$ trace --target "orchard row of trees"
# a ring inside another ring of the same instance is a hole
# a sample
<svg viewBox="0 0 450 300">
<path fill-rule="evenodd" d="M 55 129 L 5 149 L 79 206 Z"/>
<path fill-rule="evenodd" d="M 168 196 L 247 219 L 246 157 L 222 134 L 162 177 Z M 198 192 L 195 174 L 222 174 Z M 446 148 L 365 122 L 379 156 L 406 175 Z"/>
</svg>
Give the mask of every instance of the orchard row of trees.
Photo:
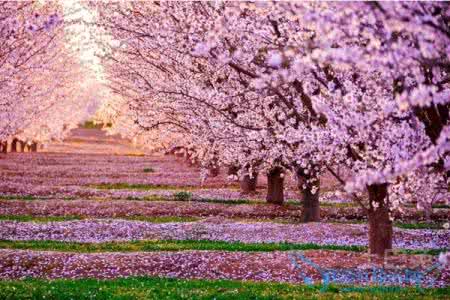
<svg viewBox="0 0 450 300">
<path fill-rule="evenodd" d="M 255 2 L 134 2 L 90 3 L 98 12 L 97 28 L 106 33 L 104 64 L 108 74 L 111 89 L 120 100 L 109 106 L 109 115 L 113 116 L 116 132 L 137 137 L 144 143 L 185 150 L 188 157 L 201 163 L 204 171 L 226 166 L 242 179 L 248 189 L 254 188 L 257 174 L 268 174 L 267 202 L 279 204 L 283 203 L 283 183 L 285 174 L 295 174 L 304 204 L 303 221 L 318 221 L 320 177 L 326 170 L 334 175 L 352 199 L 360 204 L 369 221 L 369 246 L 372 253 L 382 254 L 392 247 L 392 210 L 401 210 L 404 203 L 413 202 L 427 208 L 436 200 L 449 199 L 450 141 L 449 113 L 450 101 L 450 11 L 449 3 L 307 3 L 293 2 L 273 3 Z M 343 168 L 345 176 L 340 176 L 338 170 Z"/>
<path fill-rule="evenodd" d="M 21 1 L 0 1 L 0 152 L 7 152 L 22 151 L 26 146 L 30 152 L 38 149 L 37 143 L 45 142 L 51 139 L 61 139 L 71 129 L 77 126 L 80 121 L 87 118 L 92 99 L 89 95 L 91 87 L 84 79 L 89 77 L 79 58 L 79 54 L 73 46 L 73 41 L 67 33 L 68 28 L 64 18 L 67 13 L 59 3 L 55 2 Z"/>
</svg>

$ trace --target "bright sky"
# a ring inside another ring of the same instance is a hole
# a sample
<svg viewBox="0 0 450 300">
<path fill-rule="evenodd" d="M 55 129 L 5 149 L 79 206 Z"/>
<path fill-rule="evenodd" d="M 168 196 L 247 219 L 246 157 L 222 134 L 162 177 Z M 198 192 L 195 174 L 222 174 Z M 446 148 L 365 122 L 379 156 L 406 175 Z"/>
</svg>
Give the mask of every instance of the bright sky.
<svg viewBox="0 0 450 300">
<path fill-rule="evenodd" d="M 94 11 L 85 7 L 81 1 L 75 0 L 60 0 L 64 8 L 65 20 L 68 22 L 75 20 L 81 21 L 71 25 L 67 29 L 69 40 L 72 42 L 75 49 L 79 49 L 80 61 L 88 68 L 92 70 L 96 78 L 99 82 L 104 81 L 104 72 L 99 58 L 95 54 L 99 52 L 101 49 L 95 40 L 87 24 L 83 23 L 93 23 L 96 17 Z"/>
</svg>

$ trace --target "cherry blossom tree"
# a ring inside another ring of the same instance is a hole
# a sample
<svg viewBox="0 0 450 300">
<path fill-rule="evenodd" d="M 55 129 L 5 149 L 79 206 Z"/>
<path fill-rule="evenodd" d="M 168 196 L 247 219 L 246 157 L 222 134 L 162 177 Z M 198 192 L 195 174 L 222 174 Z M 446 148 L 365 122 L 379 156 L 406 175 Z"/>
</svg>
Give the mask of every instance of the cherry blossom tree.
<svg viewBox="0 0 450 300">
<path fill-rule="evenodd" d="M 2 38 L 2 44 L 0 48 L 0 78 L 1 110 L 0 137 L 3 153 L 8 149 L 7 140 L 11 142 L 10 151 L 17 151 L 22 150 L 27 146 L 33 151 L 37 150 L 36 142 L 45 142 L 51 139 L 61 139 L 82 120 L 95 111 L 91 94 L 93 86 L 87 82 L 92 77 L 79 58 L 79 53 L 71 45 L 70 36 L 67 31 L 69 24 L 64 24 L 64 18 L 66 14 L 61 6 L 56 2 L 42 3 L 31 1 L 17 2 L 3 1 L 0 22 L 0 30 Z"/>
<path fill-rule="evenodd" d="M 369 219 L 369 246 L 372 253 L 382 254 L 392 247 L 392 219 L 390 215 L 393 209 L 400 209 L 400 204 L 412 201 L 423 207 L 438 199 L 448 199 L 448 169 L 444 166 L 448 156 L 448 94 L 448 69 L 445 63 L 448 59 L 448 29 L 449 7 L 445 4 L 347 4 L 290 4 L 276 6 L 280 16 L 303 21 L 305 38 L 300 45 L 291 45 L 276 52 L 268 59 L 280 67 L 281 71 L 267 80 L 267 84 L 273 84 L 275 76 L 282 76 L 285 82 L 294 82 L 306 77 L 311 85 L 321 88 L 310 94 L 314 108 L 326 117 L 326 126 L 318 127 L 322 146 L 318 147 L 329 170 L 333 173 L 333 165 L 344 166 L 351 171 L 349 179 L 337 178 L 346 186 L 346 190 L 361 204 Z M 368 193 L 368 201 L 364 201 L 362 192 Z"/>
<path fill-rule="evenodd" d="M 448 23 L 450 10 L 447 4 L 426 4 L 384 3 L 380 4 L 362 4 L 329 6 L 319 11 L 310 12 L 292 7 L 302 19 L 314 24 L 314 49 L 306 60 L 308 66 L 312 61 L 323 66 L 331 66 L 332 73 L 328 81 L 326 98 L 317 98 L 317 107 L 321 107 L 328 120 L 326 131 L 332 135 L 328 149 L 336 162 L 349 168 L 354 174 L 346 184 L 346 190 L 352 193 L 364 191 L 368 192 L 369 203 L 362 204 L 369 217 L 369 244 L 371 252 L 380 254 L 392 247 L 392 220 L 389 213 L 394 209 L 399 209 L 400 204 L 412 201 L 423 207 L 438 199 L 448 199 L 448 171 L 444 165 L 448 157 L 448 134 L 445 130 L 449 123 L 448 68 L 445 64 L 448 59 L 449 30 Z M 303 72 L 305 66 L 300 66 Z"/>
<path fill-rule="evenodd" d="M 247 179 L 265 171 L 268 175 L 268 202 L 282 204 L 284 175 L 289 172 L 296 175 L 303 199 L 304 221 L 319 220 L 319 177 L 325 171 L 331 172 L 343 185 L 348 196 L 360 204 L 369 220 L 369 246 L 371 253 L 383 254 L 392 247 L 392 210 L 401 210 L 404 204 L 412 202 L 425 209 L 438 199 L 448 199 L 449 141 L 449 68 L 449 9 L 447 3 L 248 3 L 117 2 L 113 4 L 93 3 L 99 12 L 98 26 L 113 37 L 105 46 L 107 50 L 103 61 L 110 77 L 110 87 L 121 99 L 124 113 L 118 123 L 123 132 L 150 138 L 142 140 L 147 143 L 159 137 L 168 145 L 186 148 L 190 157 L 199 161 L 206 169 L 220 165 L 232 166 Z M 345 176 L 340 176 L 335 168 L 345 168 Z"/>
<path fill-rule="evenodd" d="M 215 25 L 216 19 L 224 14 L 224 9 L 207 3 L 190 4 L 174 3 L 167 4 L 119 3 L 121 4 L 103 6 L 103 26 L 110 31 L 119 44 L 105 62 L 109 67 L 113 89 L 122 96 L 130 100 L 127 104 L 127 111 L 135 111 L 134 123 L 143 131 L 163 129 L 157 133 L 178 142 L 174 146 L 183 145 L 190 157 L 200 160 L 204 167 L 212 168 L 218 164 L 237 167 L 241 176 L 250 184 L 244 185 L 254 188 L 254 178 L 259 171 L 268 171 L 269 186 L 268 201 L 274 203 L 283 203 L 283 176 L 286 171 L 293 170 L 300 160 L 295 154 L 299 142 L 289 143 L 284 136 L 287 127 L 309 126 L 308 113 L 303 107 L 294 108 L 294 102 L 288 91 L 270 89 L 266 92 L 258 91 L 252 81 L 255 77 L 251 68 L 247 69 L 238 64 L 221 63 L 218 54 L 207 60 L 202 55 L 202 46 L 197 43 L 206 38 Z M 142 25 L 152 23 L 159 24 L 163 33 L 158 34 Z M 173 49 L 174 42 L 183 43 L 183 49 Z M 267 66 L 266 62 L 254 64 L 256 69 Z M 217 49 L 218 53 L 234 45 L 223 44 L 224 49 Z M 310 194 L 317 198 L 317 185 Z M 169 12 L 174 16 L 164 19 Z M 263 43 L 262 37 L 254 44 Z M 290 116 L 294 118 L 294 125 L 289 120 Z M 302 148 L 310 154 L 312 149 Z M 183 29 L 189 24 L 189 31 Z M 275 34 L 269 38 L 278 39 Z M 273 26 L 269 21 L 265 26 Z M 191 25 L 202 23 L 197 27 Z"/>
</svg>

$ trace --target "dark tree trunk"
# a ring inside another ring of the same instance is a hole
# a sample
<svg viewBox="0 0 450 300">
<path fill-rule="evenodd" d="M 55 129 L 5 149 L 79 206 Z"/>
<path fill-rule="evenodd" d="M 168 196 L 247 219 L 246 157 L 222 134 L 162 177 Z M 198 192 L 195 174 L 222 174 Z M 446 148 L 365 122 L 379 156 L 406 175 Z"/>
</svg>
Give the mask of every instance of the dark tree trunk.
<svg viewBox="0 0 450 300">
<path fill-rule="evenodd" d="M 232 166 L 229 166 L 227 171 L 227 175 L 238 175 L 239 167 L 234 165 L 230 165 Z"/>
<path fill-rule="evenodd" d="M 30 147 L 30 151 L 33 152 L 37 152 L 38 148 L 38 144 L 35 142 L 33 142 Z"/>
<path fill-rule="evenodd" d="M 216 166 L 212 167 L 210 167 L 209 169 L 209 173 L 208 171 L 210 177 L 217 177 L 220 173 L 220 168 Z"/>
<path fill-rule="evenodd" d="M 447 171 L 446 176 L 448 184 L 447 187 L 448 192 L 450 192 L 450 171 Z"/>
<path fill-rule="evenodd" d="M 376 184 L 368 186 L 368 189 L 370 205 L 368 214 L 369 228 L 369 250 L 371 254 L 376 254 L 380 256 L 384 256 L 387 250 L 392 249 L 393 227 L 389 214 L 388 197 L 388 185 L 386 184 Z"/>
<path fill-rule="evenodd" d="M 297 184 L 299 189 L 301 193 L 301 199 L 303 207 L 301 218 L 302 222 L 320 222 L 320 207 L 319 198 L 320 182 L 320 178 L 315 174 L 305 174 L 303 169 L 297 169 Z M 312 191 L 315 190 L 315 193 Z"/>
<path fill-rule="evenodd" d="M 245 175 L 241 178 L 240 183 L 240 189 L 242 194 L 250 194 L 256 192 L 257 182 L 258 175 L 259 174 L 255 173 L 251 175 L 253 176 L 247 175 Z"/>
<path fill-rule="evenodd" d="M 13 139 L 11 145 L 11 152 L 18 152 L 18 150 L 19 140 L 17 139 Z"/>
<path fill-rule="evenodd" d="M 25 142 L 20 141 L 19 143 L 20 147 L 20 151 L 19 149 L 18 152 L 28 152 L 28 144 Z"/>
<path fill-rule="evenodd" d="M 284 199 L 284 179 L 282 176 L 282 169 L 277 167 L 273 169 L 269 172 L 267 176 L 268 180 L 268 186 L 267 195 L 266 199 L 268 203 L 281 205 L 283 203 Z"/>
<path fill-rule="evenodd" d="M 2 153 L 6 154 L 8 149 L 8 143 L 7 141 L 4 141 L 0 142 L 0 153 Z"/>
</svg>

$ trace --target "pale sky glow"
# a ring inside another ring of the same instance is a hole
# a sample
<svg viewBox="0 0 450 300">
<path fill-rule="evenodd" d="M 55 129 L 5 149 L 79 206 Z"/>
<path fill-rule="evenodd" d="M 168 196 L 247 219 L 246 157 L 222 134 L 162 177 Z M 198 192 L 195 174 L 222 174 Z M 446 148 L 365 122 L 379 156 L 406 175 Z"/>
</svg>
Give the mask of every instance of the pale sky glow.
<svg viewBox="0 0 450 300">
<path fill-rule="evenodd" d="M 77 20 L 82 22 L 76 22 L 70 25 L 66 28 L 68 39 L 72 42 L 72 46 L 79 51 L 79 58 L 82 64 L 93 71 L 97 80 L 102 81 L 104 80 L 104 73 L 103 68 L 99 59 L 96 55 L 100 50 L 100 47 L 96 44 L 86 23 L 93 23 L 95 20 L 95 12 L 85 7 L 81 1 L 73 0 L 60 1 L 63 5 L 65 17 L 65 21 L 69 23 L 69 22 Z"/>
</svg>

